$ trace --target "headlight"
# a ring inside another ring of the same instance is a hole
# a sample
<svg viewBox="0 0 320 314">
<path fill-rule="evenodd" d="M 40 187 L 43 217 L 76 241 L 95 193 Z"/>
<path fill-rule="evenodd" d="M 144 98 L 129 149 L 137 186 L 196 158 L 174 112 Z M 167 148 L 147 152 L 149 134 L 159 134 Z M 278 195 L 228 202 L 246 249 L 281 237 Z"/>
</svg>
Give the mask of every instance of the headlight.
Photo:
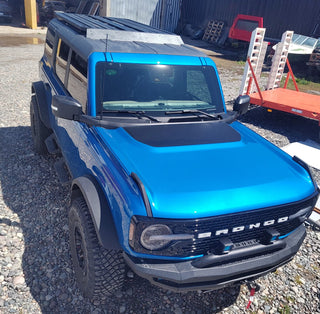
<svg viewBox="0 0 320 314">
<path fill-rule="evenodd" d="M 171 242 L 171 240 L 170 236 L 172 233 L 171 229 L 166 225 L 161 224 L 157 224 L 155 225 L 151 225 L 144 229 L 142 233 L 141 234 L 140 241 L 143 247 L 149 250 L 156 250 L 160 249 L 164 247 Z"/>
<path fill-rule="evenodd" d="M 141 216 L 134 216 L 131 218 L 128 238 L 130 247 L 136 252 L 150 255 L 169 256 L 179 256 L 181 249 L 179 248 L 186 245 L 188 246 L 192 246 L 195 239 L 192 230 L 185 228 L 185 220 L 180 226 L 176 224 L 176 220 Z"/>
</svg>

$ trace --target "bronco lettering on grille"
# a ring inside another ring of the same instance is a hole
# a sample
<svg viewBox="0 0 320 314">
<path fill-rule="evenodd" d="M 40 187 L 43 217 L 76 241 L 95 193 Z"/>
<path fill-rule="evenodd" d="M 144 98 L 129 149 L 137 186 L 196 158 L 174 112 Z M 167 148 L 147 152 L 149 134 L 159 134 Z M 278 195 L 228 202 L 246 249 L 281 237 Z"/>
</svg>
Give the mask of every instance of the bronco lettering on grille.
<svg viewBox="0 0 320 314">
<path fill-rule="evenodd" d="M 250 229 L 248 230 L 259 228 L 262 226 L 270 226 L 276 224 L 282 223 L 288 220 L 290 218 L 287 216 L 279 218 L 277 220 L 273 219 L 262 222 L 253 223 L 246 226 L 236 226 L 232 228 L 228 229 L 225 229 L 217 230 L 215 233 L 216 236 L 222 235 L 226 235 L 230 233 L 234 233 L 244 231 Z"/>
</svg>

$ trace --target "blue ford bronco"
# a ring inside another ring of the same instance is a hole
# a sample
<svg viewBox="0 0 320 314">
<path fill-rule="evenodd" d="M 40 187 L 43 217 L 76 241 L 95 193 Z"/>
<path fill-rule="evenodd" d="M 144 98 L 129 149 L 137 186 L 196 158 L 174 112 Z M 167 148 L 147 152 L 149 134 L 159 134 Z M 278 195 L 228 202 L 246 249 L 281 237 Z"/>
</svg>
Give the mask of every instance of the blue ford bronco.
<svg viewBox="0 0 320 314">
<path fill-rule="evenodd" d="M 69 214 L 70 246 L 76 280 L 84 295 L 92 300 L 102 300 L 123 286 L 126 264 L 136 273 L 158 286 L 176 291 L 219 289 L 227 285 L 255 279 L 290 261 L 301 246 L 306 233 L 304 222 L 311 212 L 319 193 L 307 165 L 297 158 L 291 157 L 237 121 L 237 117 L 247 111 L 250 99 L 247 95 L 236 98 L 233 112 L 227 112 L 216 67 L 213 61 L 201 52 L 184 44 L 180 37 L 125 19 L 58 13 L 48 26 L 44 54 L 40 62 L 40 81 L 33 83 L 30 111 L 32 132 L 35 150 L 39 154 L 57 154 L 55 166 L 60 179 L 71 187 L 71 202 Z"/>
</svg>

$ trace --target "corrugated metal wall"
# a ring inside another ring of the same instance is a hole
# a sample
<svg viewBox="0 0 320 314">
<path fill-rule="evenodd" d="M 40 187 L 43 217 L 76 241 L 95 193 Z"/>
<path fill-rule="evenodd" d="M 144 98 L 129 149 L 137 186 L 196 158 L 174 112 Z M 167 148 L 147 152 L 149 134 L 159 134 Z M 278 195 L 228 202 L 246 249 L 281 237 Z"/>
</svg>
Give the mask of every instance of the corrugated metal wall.
<svg viewBox="0 0 320 314">
<path fill-rule="evenodd" d="M 150 26 L 156 27 L 167 31 L 174 32 L 177 26 L 180 16 L 180 12 L 181 0 L 159 0 L 156 9 L 150 22 Z"/>
<path fill-rule="evenodd" d="M 107 0 L 110 1 L 110 16 L 113 17 L 128 18 L 136 21 L 142 23 L 168 31 L 173 32 L 177 25 L 180 15 L 180 8 L 181 0 Z"/>
<path fill-rule="evenodd" d="M 296 33 L 307 35 L 311 35 L 320 17 L 320 0 L 203 0 L 199 1 L 189 0 L 182 0 L 181 24 L 189 24 L 201 27 L 206 27 L 208 21 L 214 19 L 226 21 L 228 26 L 231 26 L 233 21 L 237 14 L 243 14 L 261 16 L 264 18 L 264 27 L 266 27 L 266 37 L 280 38 L 283 32 L 287 30 L 292 30 Z"/>
<path fill-rule="evenodd" d="M 110 0 L 110 17 L 126 18 L 134 20 L 148 25 L 153 14 L 153 13 L 157 6 L 158 0 Z"/>
</svg>

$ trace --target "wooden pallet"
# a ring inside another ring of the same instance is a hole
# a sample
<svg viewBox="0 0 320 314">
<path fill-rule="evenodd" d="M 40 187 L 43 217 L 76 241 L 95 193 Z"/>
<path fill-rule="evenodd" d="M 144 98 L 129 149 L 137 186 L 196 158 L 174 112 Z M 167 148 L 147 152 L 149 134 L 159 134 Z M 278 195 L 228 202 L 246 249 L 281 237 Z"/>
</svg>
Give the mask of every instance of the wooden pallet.
<svg viewBox="0 0 320 314">
<path fill-rule="evenodd" d="M 203 36 L 202 40 L 212 43 L 217 43 L 222 33 L 224 25 L 224 22 L 222 21 L 212 20 L 211 22 L 210 20 Z"/>
</svg>

